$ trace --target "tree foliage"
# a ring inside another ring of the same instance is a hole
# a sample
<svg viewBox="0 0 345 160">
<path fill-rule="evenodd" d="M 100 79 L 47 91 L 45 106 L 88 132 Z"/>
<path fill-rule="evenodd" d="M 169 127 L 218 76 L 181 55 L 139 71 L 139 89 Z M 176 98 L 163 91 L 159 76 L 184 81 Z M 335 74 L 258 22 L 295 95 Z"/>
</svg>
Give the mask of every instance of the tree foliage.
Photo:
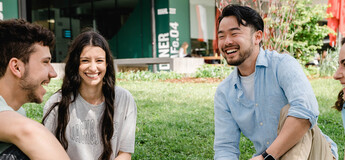
<svg viewBox="0 0 345 160">
<path fill-rule="evenodd" d="M 289 34 L 292 34 L 292 42 L 287 43 L 287 50 L 294 55 L 295 58 L 300 60 L 304 64 L 308 62 L 310 58 L 314 57 L 317 52 L 321 48 L 323 44 L 323 39 L 332 31 L 325 25 L 319 25 L 319 22 L 327 17 L 326 11 L 327 5 L 312 5 L 310 0 L 301 0 L 296 3 L 296 11 L 293 15 L 293 21 L 291 21 Z"/>
</svg>

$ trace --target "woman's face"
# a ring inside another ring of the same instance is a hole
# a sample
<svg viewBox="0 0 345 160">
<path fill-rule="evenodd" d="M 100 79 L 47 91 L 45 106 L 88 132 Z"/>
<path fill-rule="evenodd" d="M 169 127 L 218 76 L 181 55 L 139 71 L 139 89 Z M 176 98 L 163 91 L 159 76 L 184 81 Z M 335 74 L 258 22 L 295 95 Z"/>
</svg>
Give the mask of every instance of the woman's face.
<svg viewBox="0 0 345 160">
<path fill-rule="evenodd" d="M 102 48 L 95 46 L 85 46 L 80 56 L 79 74 L 82 80 L 81 83 L 81 87 L 93 87 L 95 86 L 102 87 L 103 78 L 106 72 L 106 57 L 105 52 Z"/>
<path fill-rule="evenodd" d="M 345 45 L 342 45 L 339 55 L 338 61 L 339 65 L 336 72 L 335 73 L 333 77 L 335 80 L 339 80 L 343 87 L 344 94 L 345 92 Z M 345 98 L 344 96 L 343 98 Z M 345 97 L 345 94 L 344 95 Z"/>
</svg>

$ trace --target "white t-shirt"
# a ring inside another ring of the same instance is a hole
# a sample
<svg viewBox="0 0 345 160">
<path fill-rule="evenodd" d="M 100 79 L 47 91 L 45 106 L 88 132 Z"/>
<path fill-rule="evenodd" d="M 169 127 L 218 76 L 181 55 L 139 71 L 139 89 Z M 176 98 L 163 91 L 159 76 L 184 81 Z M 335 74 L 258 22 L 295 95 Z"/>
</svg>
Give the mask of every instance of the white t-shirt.
<svg viewBox="0 0 345 160">
<path fill-rule="evenodd" d="M 98 105 L 91 105 L 78 94 L 75 102 L 71 103 L 69 107 L 69 111 L 70 115 L 69 122 L 66 128 L 66 138 L 68 142 L 68 146 L 67 153 L 72 160 L 97 160 L 103 151 L 103 147 L 101 137 L 101 132 L 99 126 L 101 120 L 101 116 L 104 110 L 105 105 L 104 102 Z M 135 102 L 131 94 L 126 90 L 120 87 L 115 87 L 115 97 L 114 128 L 114 134 L 111 142 L 112 144 L 113 153 L 111 157 L 112 160 L 116 157 L 119 151 L 131 153 L 134 153 L 135 137 L 136 122 L 137 110 Z M 57 125 L 57 107 L 55 107 L 45 121 L 45 125 L 54 135 Z M 44 116 L 52 105 L 56 102 L 60 101 L 61 97 L 61 93 L 59 91 L 49 98 L 44 107 Z"/>
<path fill-rule="evenodd" d="M 187 55 L 184 53 L 184 50 L 185 49 L 181 48 L 179 50 L 179 58 L 182 58 Z"/>
<path fill-rule="evenodd" d="M 255 72 L 250 75 L 248 76 L 240 76 L 241 83 L 243 88 L 244 93 L 247 98 L 253 101 L 254 101 L 254 84 Z"/>
<path fill-rule="evenodd" d="M 5 111 L 14 111 L 12 107 L 11 109 L 10 105 L 9 107 L 5 100 L 1 95 L 0 97 L 0 112 Z M 11 146 L 13 144 L 2 142 L 0 142 L 0 153 L 1 153 Z M 24 109 L 21 106 L 16 112 L 26 117 L 26 113 Z"/>
</svg>

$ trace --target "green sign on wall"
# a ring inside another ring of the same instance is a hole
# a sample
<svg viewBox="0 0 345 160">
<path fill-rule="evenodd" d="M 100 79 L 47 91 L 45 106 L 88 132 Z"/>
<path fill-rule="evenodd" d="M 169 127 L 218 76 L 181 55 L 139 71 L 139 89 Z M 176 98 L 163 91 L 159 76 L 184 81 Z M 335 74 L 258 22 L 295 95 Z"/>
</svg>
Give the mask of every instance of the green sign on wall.
<svg viewBox="0 0 345 160">
<path fill-rule="evenodd" d="M 3 10 L 3 3 L 4 2 L 0 1 L 0 20 L 3 20 L 4 19 Z"/>
<path fill-rule="evenodd" d="M 16 0 L 0 0 L 0 20 L 12 19 L 13 18 L 18 18 L 18 1 Z"/>
<path fill-rule="evenodd" d="M 190 46 L 189 13 L 189 1 L 183 0 L 155 0 L 155 11 L 156 27 L 157 51 L 158 57 L 178 57 L 179 53 L 179 49 L 182 43 L 187 42 Z M 169 64 L 159 64 L 159 70 L 169 70 L 170 68 Z"/>
</svg>

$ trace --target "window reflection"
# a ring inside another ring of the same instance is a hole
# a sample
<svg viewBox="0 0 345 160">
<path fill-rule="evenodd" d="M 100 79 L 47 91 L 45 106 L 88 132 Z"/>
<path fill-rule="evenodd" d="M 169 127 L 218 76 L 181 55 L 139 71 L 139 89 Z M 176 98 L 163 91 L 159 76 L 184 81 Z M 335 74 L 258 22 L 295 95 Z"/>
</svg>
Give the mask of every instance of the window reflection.
<svg viewBox="0 0 345 160">
<path fill-rule="evenodd" d="M 115 36 L 122 26 L 126 21 L 130 14 L 138 4 L 138 0 L 27 0 L 28 20 L 34 23 L 37 23 L 49 29 L 55 33 L 56 37 L 56 44 L 55 48 L 52 52 L 52 62 L 63 62 L 67 54 L 68 46 L 69 42 L 85 28 L 91 27 L 97 30 L 108 40 Z"/>
</svg>

